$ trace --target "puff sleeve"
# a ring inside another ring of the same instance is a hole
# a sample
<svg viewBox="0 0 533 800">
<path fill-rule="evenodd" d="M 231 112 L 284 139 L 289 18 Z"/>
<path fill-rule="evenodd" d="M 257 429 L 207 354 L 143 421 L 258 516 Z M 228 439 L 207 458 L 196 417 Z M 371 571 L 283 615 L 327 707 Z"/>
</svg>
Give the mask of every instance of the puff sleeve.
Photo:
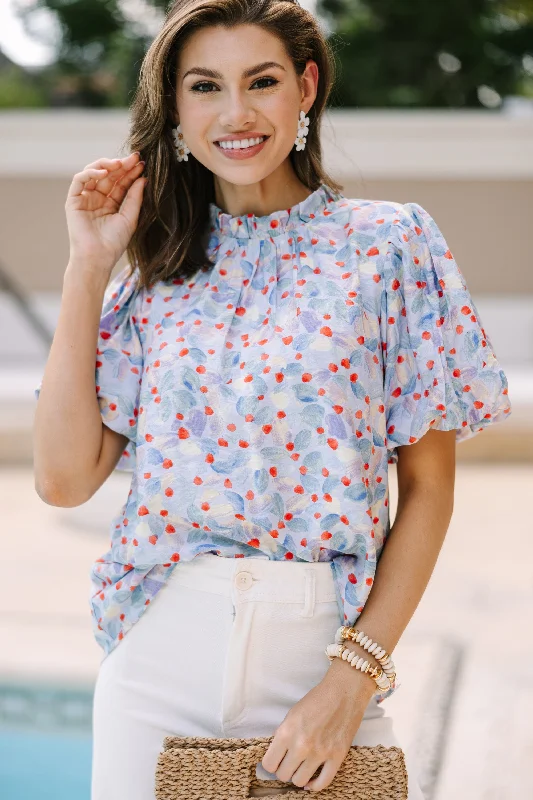
<svg viewBox="0 0 533 800">
<path fill-rule="evenodd" d="M 136 459 L 137 422 L 139 410 L 139 401 L 143 367 L 143 357 L 141 317 L 142 292 L 137 285 L 138 268 L 132 272 L 128 264 L 109 282 L 104 295 L 98 337 L 95 362 L 95 386 L 103 423 L 111 429 L 128 437 L 128 443 L 114 469 L 134 471 Z M 38 399 L 42 383 L 35 390 L 35 395 Z"/>
<path fill-rule="evenodd" d="M 415 443 L 430 429 L 456 430 L 456 443 L 471 438 L 490 424 L 506 419 L 511 411 L 507 380 L 462 274 L 436 222 L 426 210 L 416 203 L 402 204 L 391 228 L 389 256 L 385 270 L 380 322 L 384 365 L 384 400 L 386 420 L 386 441 L 390 463 L 398 463 L 397 447 Z"/>
</svg>

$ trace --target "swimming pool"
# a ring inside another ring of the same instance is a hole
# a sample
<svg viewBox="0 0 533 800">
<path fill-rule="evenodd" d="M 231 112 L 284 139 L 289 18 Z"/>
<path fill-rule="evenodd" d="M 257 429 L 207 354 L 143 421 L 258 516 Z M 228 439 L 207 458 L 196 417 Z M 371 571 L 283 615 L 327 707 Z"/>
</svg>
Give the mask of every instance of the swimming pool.
<svg viewBox="0 0 533 800">
<path fill-rule="evenodd" d="M 92 709 L 93 687 L 67 687 L 55 684 L 0 682 L 0 799 L 5 800 L 89 800 L 92 751 Z"/>
</svg>

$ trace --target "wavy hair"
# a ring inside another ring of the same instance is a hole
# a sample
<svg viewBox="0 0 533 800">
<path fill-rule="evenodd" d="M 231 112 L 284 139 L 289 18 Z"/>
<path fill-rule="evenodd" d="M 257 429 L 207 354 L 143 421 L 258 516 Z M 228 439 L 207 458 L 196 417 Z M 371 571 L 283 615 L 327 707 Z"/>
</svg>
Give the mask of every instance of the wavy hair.
<svg viewBox="0 0 533 800">
<path fill-rule="evenodd" d="M 144 56 L 134 97 L 130 110 L 130 130 L 125 145 L 129 152 L 139 150 L 145 163 L 143 174 L 147 178 L 137 227 L 127 249 L 131 271 L 139 267 L 139 286 L 148 287 L 159 280 L 190 279 L 197 271 L 210 265 L 207 254 L 209 234 L 209 202 L 215 202 L 214 173 L 192 156 L 187 161 L 177 162 L 173 137 L 176 111 L 176 77 L 178 54 L 194 31 L 215 25 L 231 27 L 243 24 L 256 24 L 277 36 L 284 44 L 298 77 L 303 74 L 308 58 L 317 62 L 319 73 L 316 99 L 307 114 L 310 120 L 305 149 L 300 151 L 293 148 L 289 155 L 295 174 L 313 192 L 323 182 L 338 191 L 343 187 L 327 174 L 322 165 L 322 151 L 320 139 L 320 122 L 335 79 L 335 61 L 333 53 L 314 16 L 293 0 L 176 0 L 167 11 L 165 22 Z"/>
</svg>

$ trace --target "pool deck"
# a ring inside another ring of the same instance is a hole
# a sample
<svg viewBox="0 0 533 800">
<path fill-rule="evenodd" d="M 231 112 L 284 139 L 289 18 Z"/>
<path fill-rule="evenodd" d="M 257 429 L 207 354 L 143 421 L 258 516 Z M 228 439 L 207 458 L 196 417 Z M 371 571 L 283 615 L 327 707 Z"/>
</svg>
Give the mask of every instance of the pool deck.
<svg viewBox="0 0 533 800">
<path fill-rule="evenodd" d="M 530 496 L 533 485 L 533 465 L 458 464 L 455 506 L 452 521 L 429 585 L 394 655 L 402 688 L 383 705 L 394 718 L 397 736 L 420 762 L 423 789 L 430 800 L 510 800 L 533 796 L 533 724 L 533 706 L 531 617 L 533 610 L 533 528 L 530 518 L 522 520 L 520 506 Z M 0 468 L 1 539 L 4 573 L 0 591 L 0 680 L 47 680 L 92 688 L 102 653 L 93 638 L 88 603 L 90 565 L 109 548 L 108 522 L 115 509 L 121 506 L 129 488 L 129 474 L 115 473 L 88 503 L 76 509 L 54 508 L 43 503 L 35 492 L 31 466 Z M 395 468 L 391 466 L 391 512 L 394 516 L 397 501 Z"/>
</svg>

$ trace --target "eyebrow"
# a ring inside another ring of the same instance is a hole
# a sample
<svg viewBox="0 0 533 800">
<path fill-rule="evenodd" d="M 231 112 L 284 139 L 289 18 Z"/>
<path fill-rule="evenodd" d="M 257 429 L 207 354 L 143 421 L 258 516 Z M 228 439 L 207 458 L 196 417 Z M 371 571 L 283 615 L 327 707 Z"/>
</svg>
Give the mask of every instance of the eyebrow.
<svg viewBox="0 0 533 800">
<path fill-rule="evenodd" d="M 242 73 L 242 77 L 247 78 L 265 70 L 271 68 L 278 68 L 286 71 L 285 67 L 278 63 L 273 61 L 267 61 L 247 69 Z M 192 73 L 204 76 L 210 78 L 221 79 L 224 77 L 220 72 L 200 67 L 193 67 L 186 72 L 183 76 L 183 79 Z"/>
</svg>

